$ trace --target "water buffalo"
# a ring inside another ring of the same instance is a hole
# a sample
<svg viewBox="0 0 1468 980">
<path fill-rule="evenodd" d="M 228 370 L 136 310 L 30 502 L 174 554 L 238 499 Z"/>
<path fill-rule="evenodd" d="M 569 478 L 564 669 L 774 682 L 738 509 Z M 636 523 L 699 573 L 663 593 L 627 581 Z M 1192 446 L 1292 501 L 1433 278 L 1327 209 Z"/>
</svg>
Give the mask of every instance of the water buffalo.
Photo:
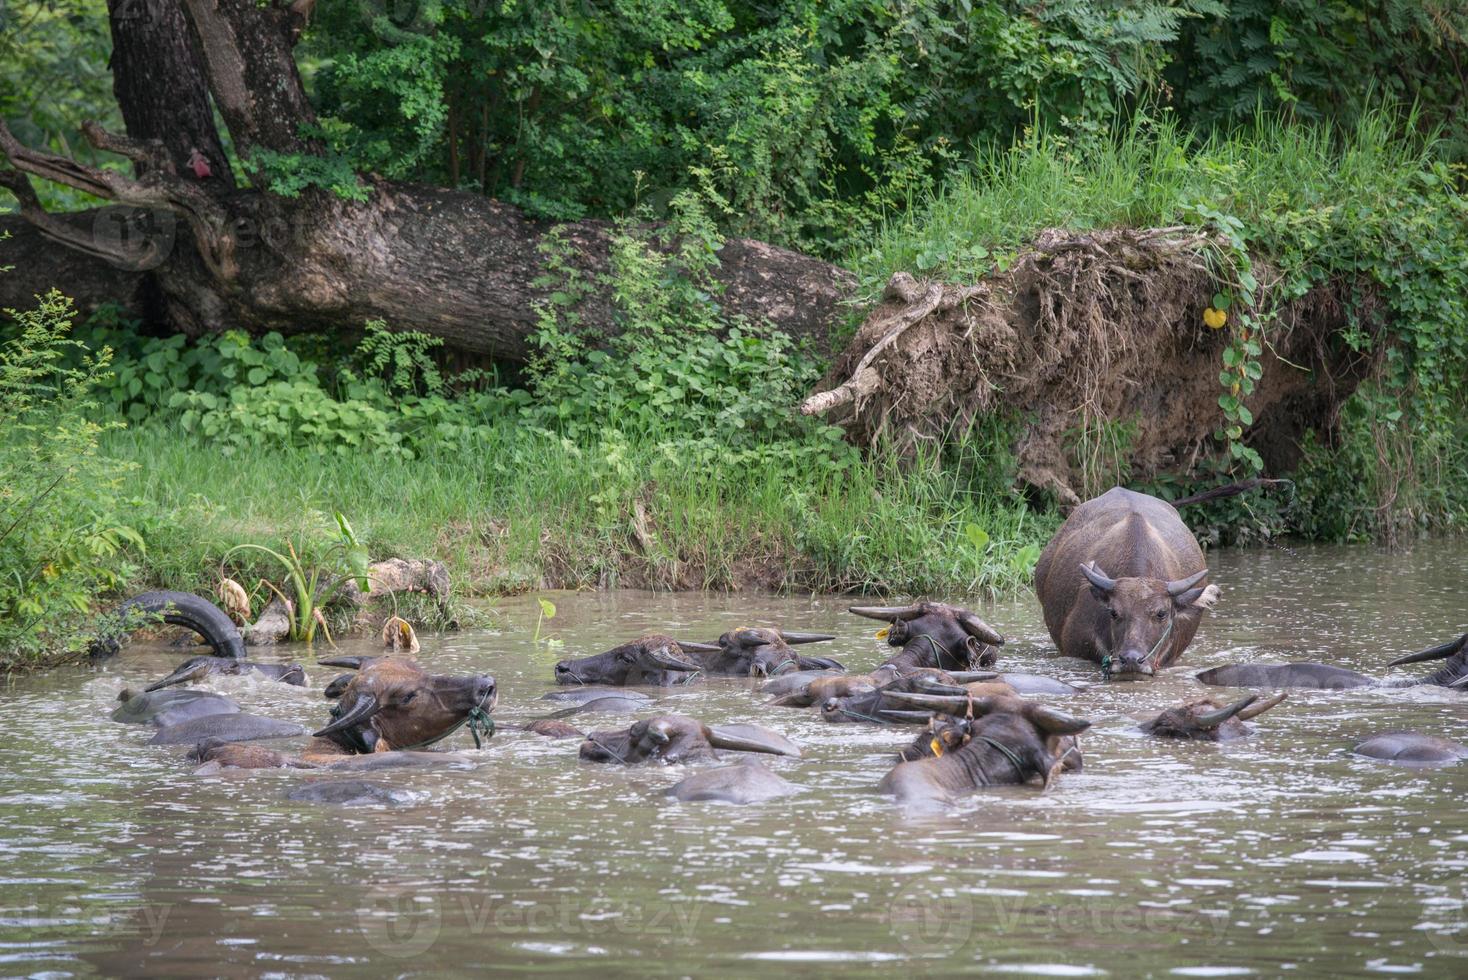
<svg viewBox="0 0 1468 980">
<path fill-rule="evenodd" d="M 1198 543 L 1173 506 L 1162 499 L 1116 487 L 1076 508 L 1044 549 L 1035 568 L 1035 586 L 1050 635 L 1062 654 L 1100 663 L 1105 678 L 1142 678 L 1177 661 L 1192 640 L 1205 611 L 1216 603 L 1220 590 L 1207 582 L 1208 572 Z"/>
<path fill-rule="evenodd" d="M 147 724 L 162 728 L 209 715 L 236 713 L 240 711 L 238 704 L 224 696 L 206 691 L 182 689 L 171 689 L 145 693 L 124 689 L 118 696 L 119 706 L 111 714 L 112 720 L 124 723 Z"/>
<path fill-rule="evenodd" d="M 679 641 L 683 651 L 694 653 L 706 674 L 745 677 L 773 677 L 790 671 L 817 670 L 845 671 L 843 665 L 833 659 L 804 656 L 791 649 L 795 645 L 833 640 L 835 636 L 826 634 L 786 631 L 774 628 L 742 627 L 722 634 L 714 644 Z"/>
<path fill-rule="evenodd" d="M 930 715 L 926 728 L 917 735 L 912 742 L 898 751 L 899 761 L 909 761 L 939 757 L 962 747 L 970 741 L 979 719 L 969 715 L 959 716 L 943 713 Z M 1083 771 L 1083 759 L 1076 736 L 1062 736 L 1057 745 L 1057 754 L 1061 760 L 1062 771 Z M 1023 702 L 1017 700 L 1009 707 L 1016 710 Z"/>
<path fill-rule="evenodd" d="M 667 794 L 683 802 L 698 802 L 707 801 L 746 805 L 801 793 L 803 788 L 787 781 L 769 770 L 753 757 L 746 757 L 738 763 L 705 770 L 685 778 L 669 789 Z"/>
<path fill-rule="evenodd" d="M 956 675 L 941 671 L 924 669 L 910 673 L 887 682 L 879 687 L 844 697 L 830 697 L 821 703 L 822 718 L 829 722 L 868 722 L 880 724 L 925 723 L 933 711 L 942 709 L 936 699 L 966 699 L 989 696 L 1018 696 L 1013 688 L 995 679 L 998 675 L 991 672 L 960 672 Z M 977 677 L 968 684 L 959 683 L 958 678 Z"/>
<path fill-rule="evenodd" d="M 632 714 L 647 708 L 650 702 L 644 699 L 629 698 L 615 694 L 577 703 L 548 715 L 548 719 L 561 719 L 587 713 Z"/>
<path fill-rule="evenodd" d="M 1089 728 L 1091 723 L 1015 697 L 976 698 L 972 703 L 973 720 L 970 724 L 967 741 L 955 749 L 933 757 L 899 762 L 882 780 L 878 788 L 904 802 L 940 802 L 958 797 L 988 786 L 1022 784 L 1039 775 L 1048 785 L 1064 765 L 1065 756 L 1076 748 L 1065 741 Z"/>
<path fill-rule="evenodd" d="M 1243 723 L 1280 704 L 1287 696 L 1281 692 L 1261 702 L 1255 694 L 1221 707 L 1215 700 L 1205 698 L 1167 709 L 1138 727 L 1146 734 L 1162 737 L 1208 741 L 1229 741 L 1248 736 L 1252 730 Z"/>
<path fill-rule="evenodd" d="M 856 615 L 889 623 L 889 627 L 877 634 L 891 646 L 902 648 L 871 673 L 882 682 L 918 669 L 936 669 L 948 671 L 975 671 L 992 666 L 998 659 L 998 648 L 1006 641 L 1001 634 L 975 614 L 964 608 L 936 602 L 922 602 L 904 606 L 853 606 L 848 610 Z"/>
<path fill-rule="evenodd" d="M 706 726 L 692 718 L 680 715 L 661 715 L 635 723 L 626 729 L 590 733 L 580 747 L 580 759 L 591 762 L 633 764 L 652 762 L 668 764 L 716 759 L 716 750 L 721 750 L 800 756 L 799 748 L 777 733 L 759 726 L 749 725 Z"/>
<path fill-rule="evenodd" d="M 1456 762 L 1468 757 L 1468 748 L 1455 741 L 1410 731 L 1384 733 L 1368 739 L 1354 746 L 1353 753 L 1381 760 L 1410 764 L 1435 764 Z"/>
<path fill-rule="evenodd" d="M 113 633 L 93 641 L 89 650 L 92 660 L 99 660 L 115 655 L 120 649 L 122 639 L 135 628 L 157 620 L 187 628 L 200 635 L 212 648 L 217 657 L 243 659 L 245 655 L 243 639 L 238 629 L 225 613 L 207 599 L 189 593 L 161 590 L 144 593 L 125 601 L 117 611 L 118 621 Z"/>
<path fill-rule="evenodd" d="M 1279 664 L 1248 664 L 1226 665 L 1201 671 L 1196 677 L 1202 683 L 1214 686 L 1292 688 L 1348 689 L 1367 687 L 1391 687 L 1436 686 L 1458 688 L 1468 684 L 1468 632 L 1458 638 L 1422 651 L 1396 658 L 1388 666 L 1397 666 L 1435 660 L 1446 660 L 1443 666 L 1429 675 L 1411 679 L 1383 680 L 1348 669 L 1311 662 Z"/>
<path fill-rule="evenodd" d="M 304 734 L 305 730 L 299 725 L 241 711 L 191 718 L 166 727 L 160 727 L 147 744 L 154 745 L 194 744 L 207 738 L 229 743 L 293 737 Z"/>
<path fill-rule="evenodd" d="M 643 701 L 651 704 L 651 696 L 641 692 L 609 687 L 579 687 L 566 690 L 555 690 L 542 695 L 541 700 L 570 704 L 580 704 L 606 697 L 616 697 Z"/>
<path fill-rule="evenodd" d="M 305 672 L 301 664 L 268 664 L 236 659 L 207 656 L 197 656 L 183 662 L 164 678 L 146 687 L 145 692 L 155 692 L 167 687 L 202 680 L 209 676 L 224 675 L 241 675 L 253 673 L 294 686 L 304 686 L 306 682 Z"/>
<path fill-rule="evenodd" d="M 556 683 L 566 685 L 604 685 L 619 686 L 632 685 L 669 686 L 688 682 L 703 670 L 702 665 L 685 653 L 678 642 L 667 636 L 654 634 L 645 636 L 600 654 L 574 660 L 562 660 L 554 667 Z"/>
<path fill-rule="evenodd" d="M 493 677 L 431 675 L 413 660 L 395 657 L 360 658 L 346 657 L 320 661 L 329 666 L 360 666 L 331 711 L 333 720 L 317 731 L 300 760 L 305 763 L 373 767 L 439 761 L 446 753 L 416 752 L 437 743 L 467 725 L 477 747 L 495 729 L 490 714 L 496 704 L 497 692 Z M 258 760 L 220 745 L 206 761 L 257 768 Z M 372 755 L 374 761 L 353 762 L 350 757 Z"/>
</svg>

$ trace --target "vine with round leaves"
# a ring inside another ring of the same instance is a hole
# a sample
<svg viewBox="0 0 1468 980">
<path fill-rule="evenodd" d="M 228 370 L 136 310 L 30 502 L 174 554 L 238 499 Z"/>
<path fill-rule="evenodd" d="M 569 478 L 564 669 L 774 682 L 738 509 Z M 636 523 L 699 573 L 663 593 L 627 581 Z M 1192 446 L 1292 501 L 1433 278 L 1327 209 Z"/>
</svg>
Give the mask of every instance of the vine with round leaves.
<svg viewBox="0 0 1468 980">
<path fill-rule="evenodd" d="M 1223 415 L 1223 423 L 1214 436 L 1227 447 L 1230 471 L 1240 466 L 1255 474 L 1263 470 L 1263 461 L 1257 452 L 1243 443 L 1244 432 L 1255 420 L 1245 401 L 1254 391 L 1263 374 L 1261 359 L 1265 339 L 1264 328 L 1273 311 L 1261 310 L 1259 283 L 1254 273 L 1241 220 L 1204 205 L 1197 205 L 1193 211 L 1217 231 L 1221 239 L 1213 252 L 1216 279 L 1219 285 L 1203 315 L 1204 325 L 1213 330 L 1229 329 L 1229 340 L 1223 352 L 1219 381 L 1223 391 L 1217 400 Z"/>
</svg>

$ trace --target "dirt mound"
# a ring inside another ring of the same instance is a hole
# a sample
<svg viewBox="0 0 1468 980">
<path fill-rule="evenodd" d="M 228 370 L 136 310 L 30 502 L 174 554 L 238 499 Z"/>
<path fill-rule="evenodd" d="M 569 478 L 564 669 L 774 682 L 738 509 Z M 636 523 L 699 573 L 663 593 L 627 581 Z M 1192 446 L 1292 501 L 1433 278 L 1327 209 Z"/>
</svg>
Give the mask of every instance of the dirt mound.
<svg viewBox="0 0 1468 980">
<path fill-rule="evenodd" d="M 1167 470 L 1187 470 L 1219 449 L 1212 436 L 1222 423 L 1220 373 L 1228 330 L 1209 330 L 1202 318 L 1216 287 L 1208 257 L 1212 243 L 1196 228 L 1088 231 L 1044 230 L 1007 270 L 966 286 L 920 281 L 900 272 L 802 410 L 842 424 L 857 445 L 886 444 L 901 452 L 966 433 L 976 417 L 1007 413 L 1022 423 L 1015 447 L 1021 479 L 1072 503 L 1126 478 L 1145 479 Z M 1262 380 L 1246 402 L 1256 421 L 1245 436 L 1273 472 L 1287 472 L 1298 459 L 1298 441 L 1307 429 L 1330 430 L 1340 405 L 1372 365 L 1340 340 L 1349 312 L 1333 290 L 1316 290 L 1283 303 L 1266 330 Z M 1357 324 L 1370 330 L 1376 304 L 1356 295 Z M 1270 269 L 1255 261 L 1263 308 L 1269 308 Z"/>
</svg>

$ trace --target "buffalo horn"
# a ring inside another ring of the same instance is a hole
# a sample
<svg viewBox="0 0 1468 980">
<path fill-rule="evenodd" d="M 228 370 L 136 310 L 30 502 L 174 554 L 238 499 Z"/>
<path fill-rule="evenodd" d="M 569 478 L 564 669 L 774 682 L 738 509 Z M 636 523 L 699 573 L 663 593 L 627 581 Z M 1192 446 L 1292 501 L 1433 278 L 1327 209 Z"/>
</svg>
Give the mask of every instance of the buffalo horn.
<svg viewBox="0 0 1468 980">
<path fill-rule="evenodd" d="M 948 675 L 959 684 L 963 684 L 992 681 L 999 679 L 1000 675 L 998 671 L 947 671 Z"/>
<path fill-rule="evenodd" d="M 358 725 L 372 717 L 380 710 L 376 697 L 370 694 L 366 694 L 358 697 L 347 711 L 323 728 L 313 733 L 313 737 L 322 737 Z"/>
<path fill-rule="evenodd" d="M 1100 571 L 1095 562 L 1081 564 L 1080 569 L 1084 575 L 1094 587 L 1106 593 L 1112 592 L 1116 586 L 1116 580 L 1108 577 Z"/>
<path fill-rule="evenodd" d="M 716 643 L 709 643 L 681 640 L 677 640 L 678 646 L 684 650 L 698 652 L 718 652 L 722 649 L 720 645 Z"/>
<path fill-rule="evenodd" d="M 316 660 L 318 664 L 324 666 L 341 667 L 356 670 L 360 669 L 366 661 L 379 659 L 375 657 L 353 656 L 335 656 L 328 658 Z"/>
<path fill-rule="evenodd" d="M 1209 729 L 1215 728 L 1234 716 L 1239 715 L 1258 699 L 1258 695 L 1250 695 L 1229 705 L 1206 714 L 1195 716 L 1195 722 L 1201 728 Z"/>
<path fill-rule="evenodd" d="M 862 617 L 881 621 L 892 622 L 917 618 L 921 613 L 922 608 L 921 604 L 912 604 L 905 606 L 855 606 L 849 607 L 849 612 Z"/>
<path fill-rule="evenodd" d="M 819 633 L 782 631 L 779 632 L 787 644 L 799 644 L 828 641 L 836 639 L 834 635 Z"/>
<path fill-rule="evenodd" d="M 961 696 L 938 695 L 889 691 L 883 691 L 882 696 L 883 704 L 891 704 L 911 708 L 956 715 L 965 713 L 970 700 L 966 693 Z"/>
<path fill-rule="evenodd" d="M 1452 656 L 1468 646 L 1468 632 L 1453 640 L 1416 653 L 1400 657 L 1390 662 L 1389 666 L 1397 666 L 1439 659 L 1445 659 Z"/>
<path fill-rule="evenodd" d="M 1209 573 L 1206 568 L 1184 579 L 1167 582 L 1166 590 L 1169 595 L 1175 598 L 1184 594 L 1197 585 Z"/>
<path fill-rule="evenodd" d="M 1074 717 L 1047 707 L 1030 705 L 1026 707 L 1025 716 L 1039 729 L 1050 735 L 1076 735 L 1091 727 L 1091 721 Z"/>
<path fill-rule="evenodd" d="M 1288 693 L 1282 691 L 1263 701 L 1250 706 L 1239 712 L 1237 716 L 1241 721 L 1247 721 L 1267 711 L 1276 706 L 1286 699 Z"/>
<path fill-rule="evenodd" d="M 880 709 L 877 714 L 882 717 L 899 723 L 922 724 L 930 722 L 934 716 L 929 712 L 889 709 Z"/>
<path fill-rule="evenodd" d="M 765 741 L 710 726 L 708 730 L 708 742 L 712 747 L 722 750 L 760 753 L 799 757 L 801 751 L 782 737 L 771 731 L 772 739 Z M 777 743 L 776 739 L 787 743 L 783 746 Z"/>
<path fill-rule="evenodd" d="M 153 692 L 169 686 L 177 685 L 202 676 L 201 666 L 190 661 L 186 661 L 164 678 L 146 687 L 144 692 Z"/>
<path fill-rule="evenodd" d="M 649 652 L 650 659 L 660 667 L 666 670 L 677 671 L 697 671 L 701 669 L 698 665 L 674 658 L 665 646 Z"/>
<path fill-rule="evenodd" d="M 995 646 L 999 646 L 1005 644 L 1005 637 L 975 614 L 965 612 L 958 617 L 959 623 L 967 633 L 987 644 Z"/>
<path fill-rule="evenodd" d="M 967 697 L 969 692 L 962 686 L 952 685 L 925 678 L 916 678 L 914 682 L 923 692 L 929 694 L 962 697 Z"/>
</svg>

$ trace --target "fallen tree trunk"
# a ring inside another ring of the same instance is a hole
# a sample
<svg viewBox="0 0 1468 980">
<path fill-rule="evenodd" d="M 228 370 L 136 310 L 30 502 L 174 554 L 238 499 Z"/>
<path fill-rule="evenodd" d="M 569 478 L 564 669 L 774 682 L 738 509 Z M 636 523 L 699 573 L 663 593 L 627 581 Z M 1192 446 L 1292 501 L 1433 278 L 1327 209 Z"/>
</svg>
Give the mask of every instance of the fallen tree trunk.
<svg viewBox="0 0 1468 980">
<path fill-rule="evenodd" d="M 853 442 L 910 456 L 919 448 L 964 439 L 981 416 L 1001 416 L 1013 424 L 1018 479 L 1071 504 L 1127 479 L 1146 480 L 1173 469 L 1187 472 L 1222 448 L 1213 437 L 1224 421 L 1219 407 L 1221 358 L 1229 331 L 1207 329 L 1201 317 L 1217 287 L 1204 255 L 1210 242 L 1196 229 L 1172 228 L 1078 233 L 1043 231 L 1006 271 L 965 286 L 919 281 L 903 272 L 893 276 L 876 307 L 800 410 L 842 424 Z M 1244 436 L 1272 472 L 1289 472 L 1297 462 L 1306 430 L 1331 431 L 1340 406 L 1373 367 L 1373 357 L 1355 351 L 1338 339 L 1351 311 L 1368 330 L 1379 326 L 1370 289 L 1352 312 L 1330 289 L 1318 289 L 1284 304 L 1266 332 L 1262 379 L 1246 403 L 1256 421 Z"/>
<path fill-rule="evenodd" d="M 549 276 L 540 246 L 553 228 L 562 244 L 558 253 L 588 291 L 578 311 L 581 328 L 608 334 L 617 330 L 607 273 L 614 228 L 604 221 L 557 224 L 533 220 L 516 208 L 478 195 L 362 177 L 353 201 L 314 186 L 293 197 L 237 187 L 209 106 L 219 110 L 240 160 L 274 160 L 276 169 L 309 171 L 324 149 L 307 134 L 318 127 L 293 60 L 293 45 L 311 17 L 311 0 L 181 0 L 155 18 L 133 16 L 135 4 L 112 0 L 109 11 L 114 43 L 114 89 L 129 131 L 125 137 L 86 123 L 82 129 L 90 144 L 131 161 L 134 172 L 103 170 L 23 145 L 0 123 L 0 184 L 16 195 L 21 214 L 0 221 L 14 236 L 0 243 L 0 264 L 16 267 L 0 278 L 0 308 L 29 306 L 34 295 L 55 287 L 72 296 L 85 313 L 108 301 L 159 328 L 197 334 L 235 328 L 257 331 L 358 331 L 370 319 L 440 337 L 452 348 L 512 361 L 525 360 L 540 303 L 564 285 Z M 724 313 L 777 328 L 824 351 L 828 329 L 843 319 L 855 278 L 835 265 L 764 243 L 737 238 L 724 244 L 711 284 Z M 66 216 L 43 210 L 30 178 L 48 179 L 113 202 L 114 206 Z"/>
</svg>

